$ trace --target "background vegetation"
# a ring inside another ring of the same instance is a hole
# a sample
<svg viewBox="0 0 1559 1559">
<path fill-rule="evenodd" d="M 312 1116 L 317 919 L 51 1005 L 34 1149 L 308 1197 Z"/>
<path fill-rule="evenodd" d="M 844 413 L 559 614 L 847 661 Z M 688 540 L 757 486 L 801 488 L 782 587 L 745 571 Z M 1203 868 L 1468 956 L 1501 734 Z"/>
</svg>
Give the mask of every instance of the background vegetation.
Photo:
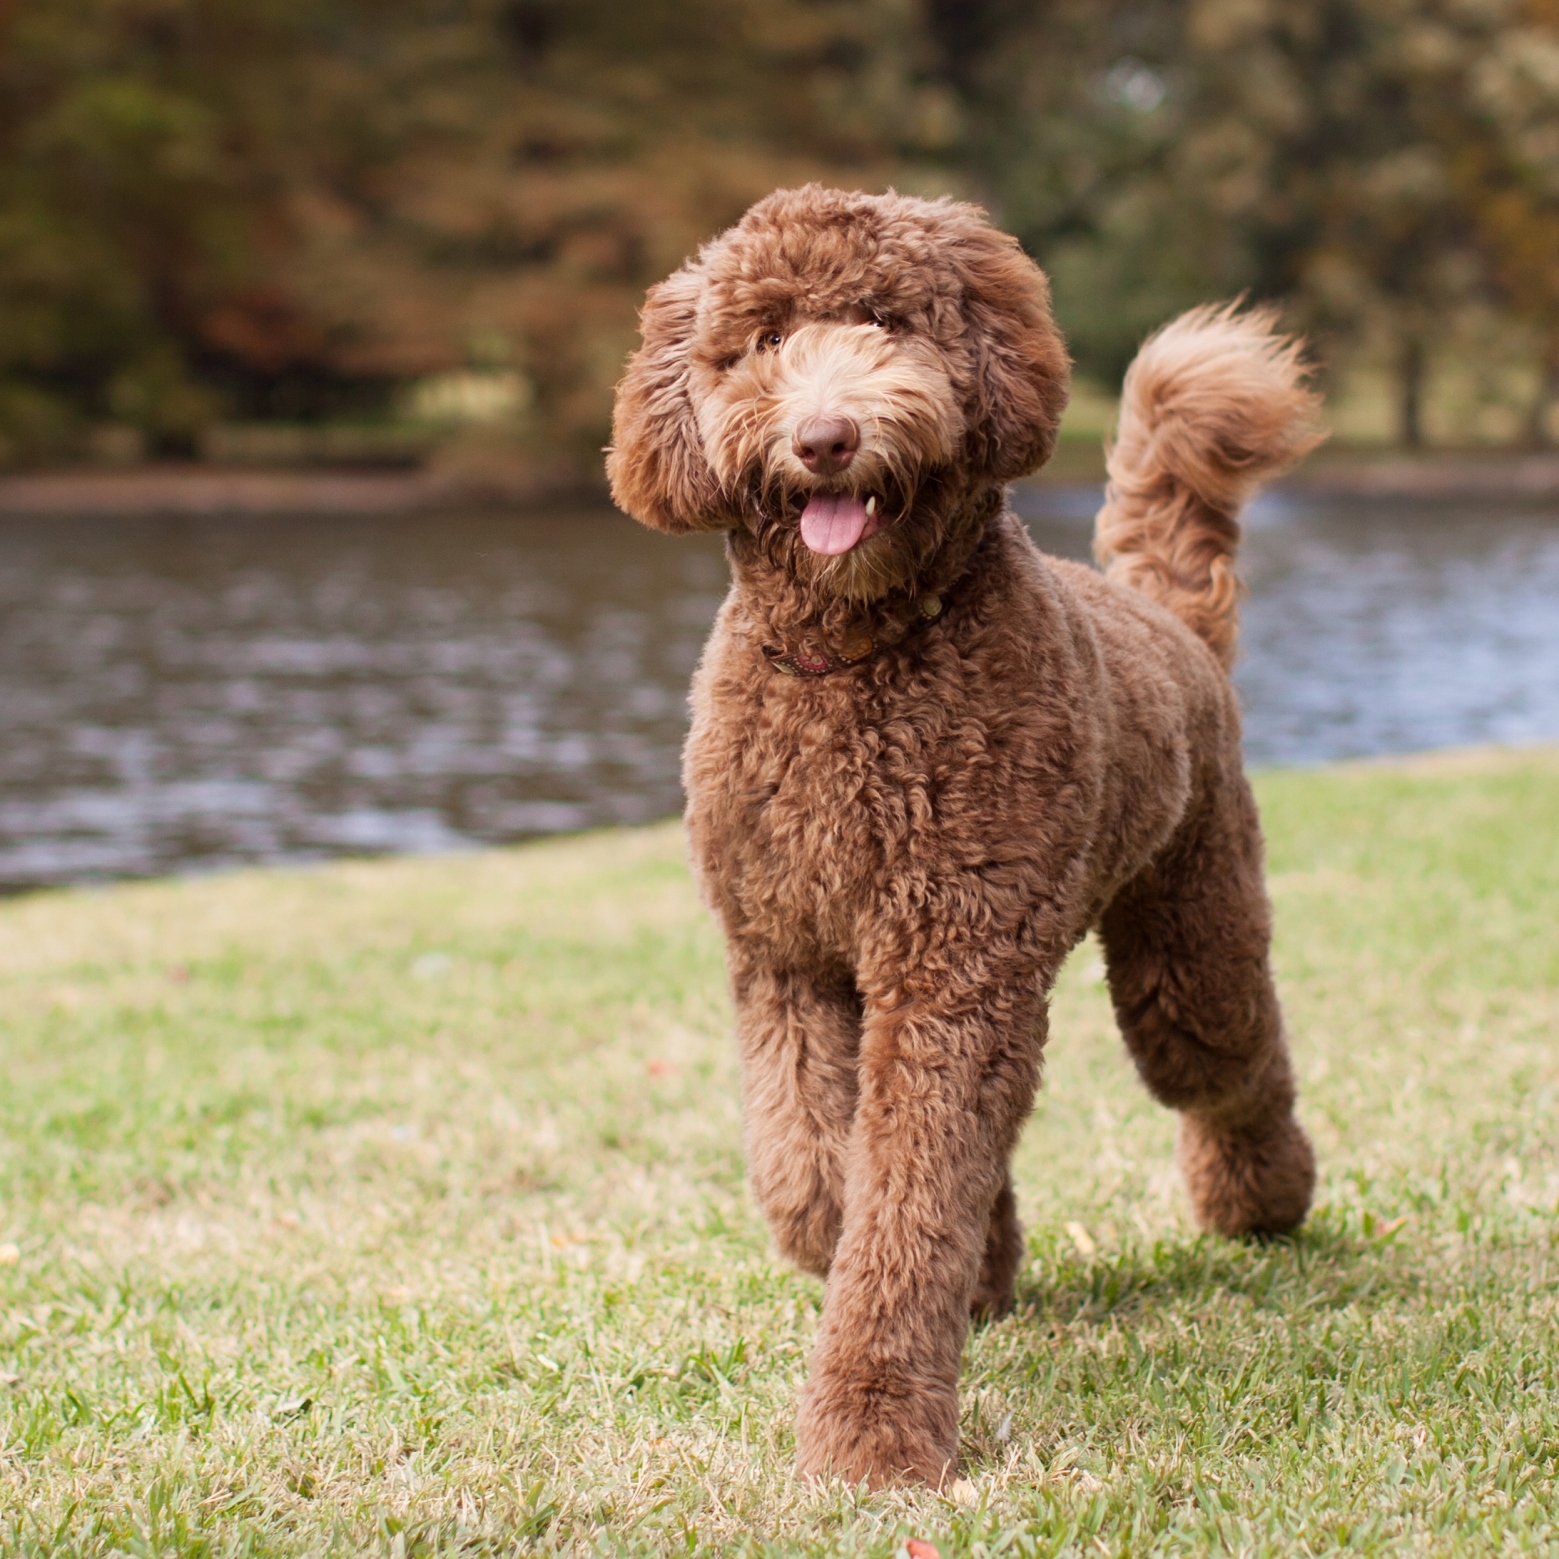
<svg viewBox="0 0 1559 1559">
<path fill-rule="evenodd" d="M 0 462 L 123 451 L 241 455 L 268 445 L 215 431 L 230 424 L 485 424 L 540 471 L 593 466 L 642 290 L 775 184 L 806 180 L 963 193 L 985 201 L 1055 275 L 1060 311 L 1083 370 L 1107 388 L 1143 332 L 1182 304 L 1241 291 L 1284 300 L 1332 370 L 1389 380 L 1395 435 L 1550 439 L 1559 384 L 1559 4 L 1554 0 L 637 0 L 7 0 L 0 8 Z M 1433 375 L 1455 378 L 1465 411 L 1437 430 L 1426 412 Z"/>
<path fill-rule="evenodd" d="M 790 1475 L 792 1405 L 815 1329 L 822 1285 L 777 1261 L 744 1186 L 736 1087 L 717 933 L 696 903 L 674 824 L 499 852 L 44 894 L 0 904 L 0 988 L 7 1012 L 6 1087 L 0 1094 L 0 1551 L 17 1556 L 589 1553 L 891 1555 L 916 1533 L 952 1556 L 1550 1554 L 1559 1540 L 1559 1148 L 1552 1133 L 1559 1016 L 1559 754 L 1534 752 L 1264 775 L 1257 780 L 1270 840 L 1279 975 L 1322 1176 L 1315 1213 L 1295 1240 L 1241 1245 L 1195 1234 L 1172 1165 L 1172 1119 L 1137 1085 L 1112 1024 L 1096 946 L 1086 943 L 1061 977 L 1044 1089 L 1016 1160 L 1029 1248 L 1016 1314 L 973 1334 L 964 1365 L 963 1468 L 946 1497 L 809 1487 Z"/>
</svg>

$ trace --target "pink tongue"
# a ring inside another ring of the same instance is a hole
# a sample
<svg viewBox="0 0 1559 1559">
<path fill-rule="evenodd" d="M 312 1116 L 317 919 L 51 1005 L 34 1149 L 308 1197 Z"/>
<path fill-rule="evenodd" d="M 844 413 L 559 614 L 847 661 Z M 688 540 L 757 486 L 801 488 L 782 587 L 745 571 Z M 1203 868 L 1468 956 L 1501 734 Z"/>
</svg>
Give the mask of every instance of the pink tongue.
<svg viewBox="0 0 1559 1559">
<path fill-rule="evenodd" d="M 848 552 L 867 534 L 870 520 L 863 500 L 852 495 L 819 493 L 809 500 L 800 518 L 800 529 L 803 542 L 815 553 L 832 556 Z"/>
</svg>

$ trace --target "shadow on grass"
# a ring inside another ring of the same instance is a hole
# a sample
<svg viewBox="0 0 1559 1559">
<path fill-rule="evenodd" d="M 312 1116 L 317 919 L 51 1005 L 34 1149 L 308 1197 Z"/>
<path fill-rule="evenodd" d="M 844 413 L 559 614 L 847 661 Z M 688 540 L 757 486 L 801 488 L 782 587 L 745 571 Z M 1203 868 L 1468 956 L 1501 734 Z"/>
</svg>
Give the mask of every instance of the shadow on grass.
<svg viewBox="0 0 1559 1559">
<path fill-rule="evenodd" d="M 1276 1239 L 1236 1241 L 1206 1234 L 1180 1239 L 1129 1242 L 1084 1257 L 1056 1230 L 1037 1231 L 1030 1241 L 1031 1261 L 1018 1283 L 1015 1316 L 1019 1321 L 1069 1324 L 1141 1315 L 1150 1310 L 1204 1300 L 1215 1294 L 1239 1294 L 1258 1307 L 1333 1309 L 1350 1305 L 1373 1294 L 1398 1296 L 1415 1290 L 1422 1281 L 1413 1263 L 1411 1243 L 1399 1242 L 1400 1224 L 1366 1235 L 1331 1209 L 1319 1208 L 1295 1235 Z"/>
<path fill-rule="evenodd" d="M 1048 1462 L 1058 1454 L 1115 1443 L 1123 1433 L 1148 1433 L 1216 1457 L 1226 1441 L 1289 1437 L 1326 1418 L 1345 1380 L 1372 1378 L 1387 1367 L 1374 1327 L 1376 1306 L 1388 1309 L 1425 1290 L 1424 1253 L 1400 1221 L 1377 1226 L 1341 1209 L 1322 1207 L 1293 1237 L 1235 1242 L 1212 1235 L 1125 1242 L 1085 1254 L 1059 1230 L 1037 1229 L 1013 1314 L 985 1328 L 970 1358 L 960 1456 L 968 1477 L 1005 1464 L 1015 1439 Z M 1337 1329 L 1336 1312 L 1357 1311 Z M 1099 1487 L 1090 1474 L 1077 1488 Z"/>
</svg>

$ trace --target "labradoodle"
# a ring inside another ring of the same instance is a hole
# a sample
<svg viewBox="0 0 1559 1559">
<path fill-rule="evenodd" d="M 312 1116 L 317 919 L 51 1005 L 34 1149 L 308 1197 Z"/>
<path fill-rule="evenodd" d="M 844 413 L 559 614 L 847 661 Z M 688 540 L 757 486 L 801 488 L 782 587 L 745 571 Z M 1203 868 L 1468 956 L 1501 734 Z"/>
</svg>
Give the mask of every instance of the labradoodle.
<svg viewBox="0 0 1559 1559">
<path fill-rule="evenodd" d="M 1265 313 L 1194 309 L 1145 343 L 1127 378 L 1096 542 L 1103 573 L 1040 554 L 1005 500 L 1004 485 L 1048 460 L 1068 393 L 1069 364 L 1042 272 L 974 206 L 812 187 L 772 194 L 648 295 L 639 349 L 618 389 L 608 471 L 618 505 L 663 531 L 723 530 L 734 580 L 696 675 L 685 769 L 690 844 L 703 891 L 723 924 L 736 1010 L 751 1183 L 783 1252 L 826 1280 L 825 1306 L 795 1429 L 800 1469 L 853 1481 L 942 1483 L 957 1461 L 959 1364 L 969 1318 L 1010 1308 L 1024 1248 L 1007 1165 L 1039 1080 L 1049 992 L 1066 955 L 1092 927 L 1101 934 L 1119 1027 L 1147 1088 L 1180 1115 L 1179 1158 L 1197 1218 L 1227 1236 L 1292 1230 L 1306 1214 L 1315 1178 L 1268 961 L 1270 922 L 1257 811 L 1242 771 L 1239 712 L 1227 674 L 1235 638 L 1237 514 L 1256 484 L 1318 442 L 1297 352 Z"/>
</svg>

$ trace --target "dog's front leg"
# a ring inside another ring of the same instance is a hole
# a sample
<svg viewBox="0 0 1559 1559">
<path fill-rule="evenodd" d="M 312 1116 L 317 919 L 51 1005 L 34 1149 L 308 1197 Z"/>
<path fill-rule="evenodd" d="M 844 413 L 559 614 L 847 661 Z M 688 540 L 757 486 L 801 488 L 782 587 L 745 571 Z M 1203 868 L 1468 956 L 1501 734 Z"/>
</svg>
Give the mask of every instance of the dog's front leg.
<svg viewBox="0 0 1559 1559">
<path fill-rule="evenodd" d="M 805 1270 L 826 1277 L 840 1231 L 845 1153 L 855 1112 L 861 1003 L 852 978 L 844 969 L 799 968 L 770 948 L 733 942 L 730 957 L 741 1059 L 744 1125 L 750 1182 L 781 1251 Z"/>
<path fill-rule="evenodd" d="M 798 1463 L 804 1473 L 881 1486 L 910 1480 L 940 1485 L 956 1462 L 958 1431 L 957 1383 L 969 1316 L 996 1200 L 1004 1187 L 1007 1161 L 1037 1085 L 1043 1036 L 1042 979 L 1031 976 L 974 991 L 944 970 L 942 980 L 903 980 L 878 1003 L 868 991 L 862 1031 L 857 1108 L 846 1159 L 843 1226 L 829 1274 L 821 1326 L 797 1422 Z M 990 960 L 971 956 L 969 965 L 989 971 Z"/>
</svg>

